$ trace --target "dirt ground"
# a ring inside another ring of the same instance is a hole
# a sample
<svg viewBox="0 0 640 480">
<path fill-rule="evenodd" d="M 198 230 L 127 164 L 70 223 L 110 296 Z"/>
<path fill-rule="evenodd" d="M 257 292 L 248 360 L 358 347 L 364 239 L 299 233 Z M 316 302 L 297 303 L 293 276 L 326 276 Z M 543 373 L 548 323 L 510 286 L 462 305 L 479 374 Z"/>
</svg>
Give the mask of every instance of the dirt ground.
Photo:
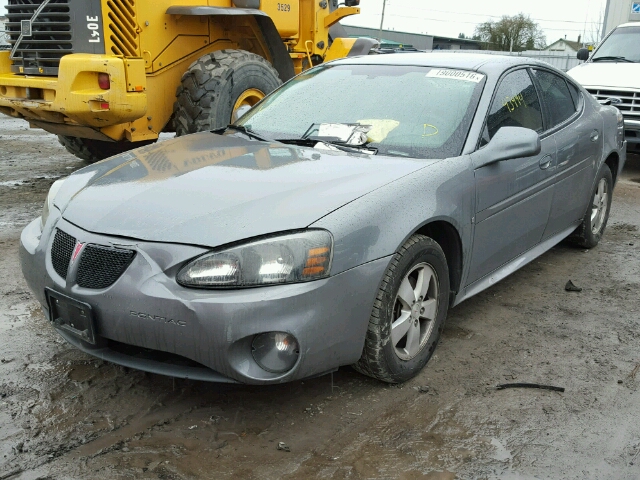
<svg viewBox="0 0 640 480">
<path fill-rule="evenodd" d="M 21 276 L 17 246 L 21 229 L 39 213 L 50 183 L 84 165 L 61 148 L 53 136 L 27 128 L 23 121 L 0 119 L 0 480 L 48 478 L 277 479 L 322 478 L 347 479 L 560 478 L 640 479 L 640 157 L 631 157 L 616 190 L 608 229 L 599 247 L 589 251 L 561 245 L 493 287 L 450 311 L 442 342 L 430 363 L 418 377 L 403 385 L 389 386 L 362 376 L 345 366 L 332 376 L 278 386 L 252 387 L 184 381 L 125 369 L 87 356 L 66 344 L 49 325 Z M 565 387 L 565 393 L 528 389 L 496 390 L 495 385 L 508 382 L 533 382 Z M 564 286 L 569 278 L 584 290 L 566 293 Z M 291 451 L 277 450 L 282 441 Z"/>
</svg>

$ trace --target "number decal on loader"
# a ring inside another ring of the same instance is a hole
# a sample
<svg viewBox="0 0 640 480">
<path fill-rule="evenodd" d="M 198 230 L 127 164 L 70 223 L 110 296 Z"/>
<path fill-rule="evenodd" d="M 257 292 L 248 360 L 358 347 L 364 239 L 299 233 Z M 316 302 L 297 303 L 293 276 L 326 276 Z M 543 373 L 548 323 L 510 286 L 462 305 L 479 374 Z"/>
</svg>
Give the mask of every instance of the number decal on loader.
<svg viewBox="0 0 640 480">
<path fill-rule="evenodd" d="M 291 5 L 289 4 L 284 4 L 278 3 L 277 6 L 278 11 L 289 12 L 291 11 Z"/>
<path fill-rule="evenodd" d="M 88 41 L 91 43 L 99 43 L 100 41 L 99 20 L 98 16 L 94 17 L 88 16 L 86 17 L 87 23 L 87 27 L 91 32 L 91 37 Z"/>
</svg>

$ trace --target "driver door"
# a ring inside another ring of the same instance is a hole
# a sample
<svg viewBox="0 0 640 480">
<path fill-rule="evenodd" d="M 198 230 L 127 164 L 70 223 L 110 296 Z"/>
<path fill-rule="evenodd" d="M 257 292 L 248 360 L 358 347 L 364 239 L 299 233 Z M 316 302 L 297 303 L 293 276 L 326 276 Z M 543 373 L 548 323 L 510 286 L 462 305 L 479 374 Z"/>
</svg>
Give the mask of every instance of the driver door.
<svg viewBox="0 0 640 480">
<path fill-rule="evenodd" d="M 553 196 L 553 174 L 556 156 L 556 145 L 554 136 L 541 137 L 542 151 L 537 155 L 506 160 L 479 167 L 475 170 L 476 194 L 476 205 L 474 237 L 467 285 L 479 280 L 533 247 L 540 242 L 549 218 Z M 490 111 L 481 143 L 487 144 L 502 126 L 515 126 L 528 128 L 540 133 L 544 132 L 543 117 L 537 92 L 527 69 L 520 69 L 508 73 L 499 84 Z"/>
</svg>

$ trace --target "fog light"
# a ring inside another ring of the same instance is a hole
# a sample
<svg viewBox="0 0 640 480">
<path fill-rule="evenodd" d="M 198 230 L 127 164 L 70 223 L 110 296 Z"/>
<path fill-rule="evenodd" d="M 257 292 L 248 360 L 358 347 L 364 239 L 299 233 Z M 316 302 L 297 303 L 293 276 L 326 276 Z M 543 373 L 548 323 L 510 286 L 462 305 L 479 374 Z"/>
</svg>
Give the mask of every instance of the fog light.
<svg viewBox="0 0 640 480">
<path fill-rule="evenodd" d="M 297 361 L 299 354 L 299 346 L 297 341 L 294 336 L 281 332 L 271 332 L 258 335 L 254 338 L 252 345 L 252 350 L 253 358 L 260 367 L 271 373 L 283 373 L 291 370 Z"/>
</svg>

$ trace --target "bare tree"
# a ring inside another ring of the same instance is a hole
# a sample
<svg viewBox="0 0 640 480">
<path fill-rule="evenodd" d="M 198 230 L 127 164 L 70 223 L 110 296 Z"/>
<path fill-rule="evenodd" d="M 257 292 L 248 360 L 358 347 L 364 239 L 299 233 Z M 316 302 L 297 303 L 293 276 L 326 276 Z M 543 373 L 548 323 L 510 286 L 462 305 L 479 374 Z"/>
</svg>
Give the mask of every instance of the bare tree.
<svg viewBox="0 0 640 480">
<path fill-rule="evenodd" d="M 474 38 L 477 38 L 486 43 L 489 48 L 502 51 L 516 51 L 529 50 L 543 48 L 546 46 L 546 39 L 539 25 L 528 16 L 520 12 L 517 16 L 504 16 L 498 21 L 490 20 L 478 25 L 475 30 Z"/>
<path fill-rule="evenodd" d="M 604 9 L 601 9 L 598 16 L 597 20 L 590 22 L 590 27 L 586 29 L 584 37 L 584 42 L 587 44 L 597 45 L 600 42 L 604 25 Z"/>
</svg>

